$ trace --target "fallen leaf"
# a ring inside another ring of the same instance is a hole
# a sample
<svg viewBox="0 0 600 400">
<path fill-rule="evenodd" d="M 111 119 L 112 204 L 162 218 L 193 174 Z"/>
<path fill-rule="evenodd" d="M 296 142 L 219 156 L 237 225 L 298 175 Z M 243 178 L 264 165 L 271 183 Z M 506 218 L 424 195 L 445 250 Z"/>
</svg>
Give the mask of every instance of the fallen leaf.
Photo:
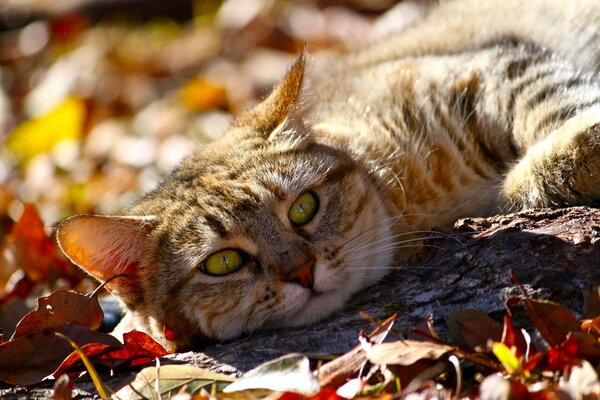
<svg viewBox="0 0 600 400">
<path fill-rule="evenodd" d="M 367 360 L 364 347 L 361 343 L 343 355 L 325 364 L 318 369 L 317 374 L 321 388 L 339 382 L 340 384 L 357 371 L 365 364 Z M 394 314 L 385 321 L 368 335 L 367 339 L 369 343 L 378 344 L 382 343 L 390 331 L 397 316 Z"/>
<path fill-rule="evenodd" d="M 582 291 L 584 301 L 583 310 L 583 318 L 592 319 L 600 316 L 600 287 L 596 287 L 594 288 L 584 288 Z"/>
<path fill-rule="evenodd" d="M 60 276 L 62 272 L 69 270 L 76 271 L 65 258 L 61 256 L 54 241 L 47 236 L 44 228 L 44 224 L 39 215 L 34 205 L 30 204 L 25 204 L 23 213 L 19 219 L 13 226 L 11 230 L 10 237 L 15 250 L 15 257 L 18 265 L 26 274 L 32 282 L 38 282 L 47 279 L 53 273 Z"/>
<path fill-rule="evenodd" d="M 426 318 L 425 318 L 411 328 L 406 338 L 411 340 L 430 341 L 437 341 L 441 340 L 439 336 L 434 327 L 433 314 L 429 313 Z"/>
<path fill-rule="evenodd" d="M 61 363 L 72 351 L 70 344 L 63 339 L 55 336 L 54 332 L 59 332 L 69 337 L 80 346 L 90 343 L 102 343 L 118 347 L 121 343 L 114 337 L 105 333 L 93 331 L 85 327 L 74 325 L 63 325 L 50 329 L 37 330 L 17 337 L 0 345 L 0 379 L 8 383 L 19 385 L 27 385 L 36 383 L 54 372 Z"/>
<path fill-rule="evenodd" d="M 219 108 L 223 109 L 227 109 L 227 99 L 226 92 L 224 88 L 216 85 L 201 77 L 197 77 L 186 84 L 181 90 L 181 97 L 182 101 L 187 108 L 196 112 Z"/>
<path fill-rule="evenodd" d="M 521 364 L 518 358 L 511 350 L 508 346 L 503 343 L 499 342 L 492 342 L 492 351 L 496 357 L 501 363 L 508 374 L 519 374 L 523 372 L 521 366 Z"/>
<path fill-rule="evenodd" d="M 65 100 L 46 114 L 23 122 L 10 132 L 6 142 L 7 147 L 16 155 L 26 162 L 38 154 L 42 154 L 50 152 L 57 143 L 67 139 L 74 140 L 80 139 L 82 135 L 87 111 L 85 104 L 80 98 L 72 97 Z"/>
<path fill-rule="evenodd" d="M 34 286 L 34 282 L 28 277 L 22 269 L 18 269 L 11 276 L 3 292 L 0 296 L 0 305 L 7 304 L 15 298 L 25 299 L 30 295 L 31 291 Z"/>
<path fill-rule="evenodd" d="M 154 358 L 159 358 L 168 354 L 166 350 L 146 333 L 137 331 L 131 331 L 123 335 L 124 343 L 123 348 L 115 350 L 101 357 L 102 360 L 111 359 L 116 360 L 121 359 L 129 361 L 129 366 L 134 366 L 144 364 L 153 361 Z"/>
<path fill-rule="evenodd" d="M 507 300 L 507 304 L 511 304 L 515 302 L 522 302 L 532 321 L 533 326 L 539 331 L 542 336 L 551 347 L 560 345 L 567 337 L 570 332 L 576 332 L 581 330 L 579 325 L 572 311 L 567 308 L 556 303 L 542 300 L 535 300 L 528 298 L 511 298 Z"/>
<path fill-rule="evenodd" d="M 103 320 L 103 313 L 98 301 L 97 296 L 89 297 L 80 293 L 70 290 L 59 290 L 46 297 L 37 298 L 37 307 L 32 311 L 23 317 L 16 327 L 11 340 L 30 332 L 58 327 L 67 324 L 77 325 L 88 328 L 92 330 L 98 329 L 101 325 Z"/>
<path fill-rule="evenodd" d="M 366 355 L 369 361 L 375 364 L 382 365 L 410 365 L 422 359 L 428 359 L 435 360 L 456 349 L 449 345 L 439 343 L 408 340 L 401 341 L 391 342 L 374 345 L 367 351 Z"/>
<path fill-rule="evenodd" d="M 198 392 L 203 388 L 211 388 L 215 383 L 217 391 L 221 391 L 225 386 L 234 380 L 234 378 L 195 367 L 186 365 L 166 365 L 158 368 L 159 396 L 163 398 L 177 392 L 185 386 L 186 392 L 192 394 Z M 125 386 L 112 396 L 115 400 L 120 399 L 136 400 L 141 399 L 152 399 L 156 397 L 155 386 L 157 378 L 157 367 L 147 367 L 138 373 L 135 378 L 129 385 Z"/>
<path fill-rule="evenodd" d="M 455 312 L 448 317 L 447 322 L 450 334 L 455 343 L 463 347 L 474 350 L 479 346 L 485 345 L 488 340 L 500 341 L 503 330 L 503 326 L 480 310 L 466 309 Z"/>
<path fill-rule="evenodd" d="M 319 382 L 310 369 L 309 360 L 304 354 L 292 353 L 262 364 L 246 373 L 236 381 L 224 389 L 224 393 L 228 393 L 251 389 L 266 389 L 275 391 L 296 393 L 305 396 L 312 396 L 319 392 L 320 388 Z"/>
<path fill-rule="evenodd" d="M 62 333 L 56 332 L 55 335 L 67 341 L 78 355 L 80 356 L 83 362 L 88 373 L 91 378 L 98 393 L 103 400 L 111 400 L 108 394 L 109 390 L 104 384 L 95 368 L 87 357 L 81 349 L 82 348 L 70 338 Z"/>
<path fill-rule="evenodd" d="M 528 354 L 527 343 L 523 335 L 522 331 L 518 331 L 514 329 L 510 315 L 505 315 L 503 328 L 501 342 L 507 346 L 507 347 L 515 352 L 516 357 L 520 357 L 524 354 Z"/>
<path fill-rule="evenodd" d="M 125 363 L 130 366 L 135 366 L 152 362 L 155 358 L 159 358 L 169 353 L 164 348 L 144 332 L 133 331 L 123 334 L 124 344 L 116 348 L 109 345 L 98 343 L 89 344 L 82 347 L 83 353 L 96 364 L 104 365 L 110 368 L 114 368 Z M 68 371 L 73 371 L 76 366 L 80 365 L 81 359 L 79 355 L 74 352 L 64 360 L 54 374 L 56 376 Z"/>
</svg>

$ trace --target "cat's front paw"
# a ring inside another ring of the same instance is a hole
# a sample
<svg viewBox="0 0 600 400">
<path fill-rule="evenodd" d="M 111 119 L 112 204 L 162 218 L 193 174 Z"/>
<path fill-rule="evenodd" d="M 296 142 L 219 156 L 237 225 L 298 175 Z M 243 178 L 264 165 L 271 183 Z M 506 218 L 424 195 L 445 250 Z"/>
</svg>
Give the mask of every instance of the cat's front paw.
<svg viewBox="0 0 600 400">
<path fill-rule="evenodd" d="M 557 207 L 581 205 L 594 205 L 600 203 L 600 110 L 595 108 L 573 118 L 542 141 L 531 147 L 524 156 L 509 172 L 503 184 L 503 192 L 509 208 L 514 209 L 541 207 Z"/>
</svg>

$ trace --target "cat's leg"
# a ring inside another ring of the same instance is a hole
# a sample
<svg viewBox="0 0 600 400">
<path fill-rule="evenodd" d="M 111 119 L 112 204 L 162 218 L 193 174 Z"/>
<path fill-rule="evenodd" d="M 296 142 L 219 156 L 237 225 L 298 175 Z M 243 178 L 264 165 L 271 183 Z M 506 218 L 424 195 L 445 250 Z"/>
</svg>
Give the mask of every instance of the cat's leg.
<svg viewBox="0 0 600 400">
<path fill-rule="evenodd" d="M 523 157 L 509 170 L 503 185 L 503 192 L 511 208 L 515 209 L 537 207 L 577 205 L 600 205 L 600 105 L 594 105 L 568 119 L 560 126 L 552 131 L 541 140 L 529 147 Z"/>
</svg>

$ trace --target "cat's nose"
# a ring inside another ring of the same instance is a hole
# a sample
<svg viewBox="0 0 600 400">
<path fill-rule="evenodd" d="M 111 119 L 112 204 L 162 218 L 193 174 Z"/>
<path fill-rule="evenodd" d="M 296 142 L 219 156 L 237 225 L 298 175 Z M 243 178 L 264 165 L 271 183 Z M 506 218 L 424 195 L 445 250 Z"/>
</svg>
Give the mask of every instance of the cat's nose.
<svg viewBox="0 0 600 400">
<path fill-rule="evenodd" d="M 312 289 L 314 282 L 314 268 L 316 261 L 315 257 L 311 255 L 311 257 L 298 267 L 295 268 L 288 273 L 286 278 L 287 281 L 296 283 L 306 288 Z"/>
</svg>

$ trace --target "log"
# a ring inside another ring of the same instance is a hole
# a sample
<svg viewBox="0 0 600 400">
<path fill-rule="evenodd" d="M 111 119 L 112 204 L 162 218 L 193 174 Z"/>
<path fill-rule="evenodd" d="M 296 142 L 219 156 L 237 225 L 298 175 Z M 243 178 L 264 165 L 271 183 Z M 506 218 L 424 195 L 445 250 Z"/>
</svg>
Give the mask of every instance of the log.
<svg viewBox="0 0 600 400">
<path fill-rule="evenodd" d="M 524 294 L 511 277 L 511 271 L 519 278 L 530 297 L 540 299 L 550 299 L 570 308 L 581 316 L 584 309 L 583 289 L 596 288 L 600 280 L 600 210 L 586 207 L 536 210 L 486 218 L 469 218 L 458 221 L 450 235 L 433 234 L 425 242 L 426 247 L 413 258 L 400 265 L 381 282 L 358 294 L 344 309 L 321 322 L 307 327 L 272 331 L 255 334 L 226 343 L 214 345 L 200 351 L 170 355 L 162 362 L 184 362 L 216 371 L 239 375 L 261 363 L 289 352 L 300 352 L 310 354 L 342 354 L 356 345 L 358 332 L 372 330 L 370 323 L 359 315 L 357 311 L 364 311 L 373 318 L 382 320 L 395 312 L 399 314 L 395 327 L 405 331 L 431 313 L 437 325 L 443 331 L 445 317 L 458 310 L 469 309 L 482 310 L 500 321 L 505 309 L 505 301 L 508 297 Z M 51 390 L 47 384 L 28 389 L 26 394 L 32 398 L 50 398 Z M 94 395 L 95 390 L 90 381 L 77 382 L 77 399 Z M 23 398 L 23 388 L 0 389 L 0 398 L 13 399 Z M 106 380 L 107 385 L 117 389 L 131 378 L 121 374 L 116 378 Z"/>
</svg>

